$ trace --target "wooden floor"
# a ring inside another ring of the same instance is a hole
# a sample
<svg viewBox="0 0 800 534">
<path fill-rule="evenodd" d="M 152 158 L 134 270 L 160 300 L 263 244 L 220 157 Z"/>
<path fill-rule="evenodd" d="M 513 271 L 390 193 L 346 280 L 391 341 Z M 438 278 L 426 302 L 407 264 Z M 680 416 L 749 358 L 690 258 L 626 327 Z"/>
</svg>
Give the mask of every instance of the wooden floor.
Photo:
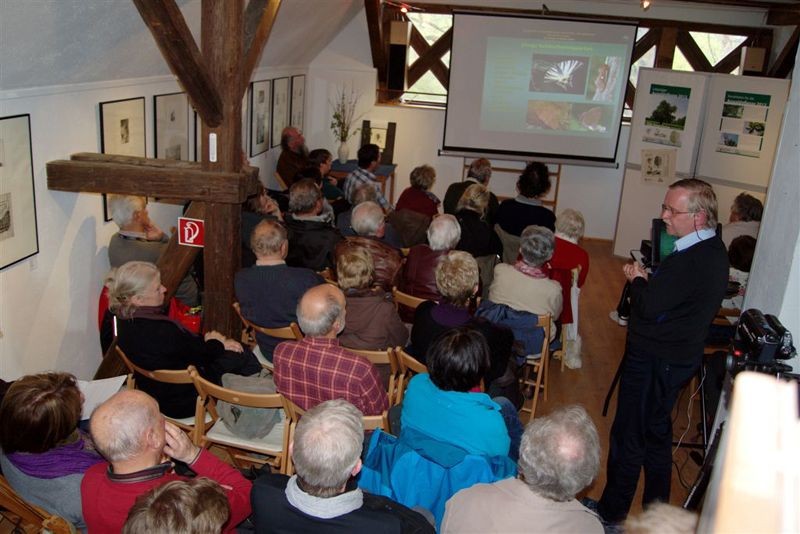
<svg viewBox="0 0 800 534">
<path fill-rule="evenodd" d="M 573 370 L 566 368 L 560 372 L 560 362 L 553 360 L 550 367 L 550 384 L 547 402 L 540 401 L 536 415 L 544 415 L 558 407 L 570 404 L 579 404 L 585 407 L 598 428 L 602 452 L 602 463 L 600 473 L 596 481 L 584 494 L 591 498 L 600 499 L 605 483 L 609 433 L 616 407 L 616 395 L 612 401 L 607 418 L 602 416 L 602 407 L 605 396 L 622 357 L 627 329 L 616 324 L 609 319 L 608 313 L 616 307 L 625 280 L 622 271 L 625 260 L 613 256 L 611 241 L 586 240 L 581 244 L 590 254 L 590 266 L 588 278 L 581 291 L 579 315 L 579 331 L 582 338 L 582 368 Z M 689 457 L 688 449 L 680 448 L 674 455 L 673 475 L 671 504 L 681 504 L 689 491 L 682 484 L 691 486 L 700 468 Z M 687 407 L 688 393 L 684 391 L 673 414 L 675 441 L 687 428 Z M 691 428 L 683 440 L 695 441 L 699 412 L 697 399 L 693 404 Z M 631 512 L 638 513 L 641 509 L 642 480 L 639 485 Z"/>
</svg>

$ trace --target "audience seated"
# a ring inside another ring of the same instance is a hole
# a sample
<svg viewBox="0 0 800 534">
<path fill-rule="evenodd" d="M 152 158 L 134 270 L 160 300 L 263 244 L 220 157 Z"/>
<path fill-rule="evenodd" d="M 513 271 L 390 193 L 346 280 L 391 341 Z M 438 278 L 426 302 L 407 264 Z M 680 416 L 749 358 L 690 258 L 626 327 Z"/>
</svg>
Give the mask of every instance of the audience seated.
<svg viewBox="0 0 800 534">
<path fill-rule="evenodd" d="M 517 190 L 519 194 L 516 198 L 503 201 L 498 209 L 495 221 L 507 233 L 516 236 L 520 236 L 523 230 L 530 225 L 544 226 L 552 231 L 555 231 L 555 214 L 543 205 L 541 199 L 550 191 L 551 183 L 546 165 L 540 162 L 530 162 L 520 176 L 517 183 Z"/>
<path fill-rule="evenodd" d="M 3 475 L 14 490 L 25 500 L 67 520 L 77 529 L 82 530 L 86 528 L 81 508 L 80 485 L 85 471 L 94 464 L 104 462 L 96 451 L 90 438 L 77 428 L 81 417 L 83 398 L 73 375 L 65 373 L 46 373 L 24 376 L 11 384 L 0 406 L 0 465 Z"/>
<path fill-rule="evenodd" d="M 254 482 L 252 500 L 256 533 L 263 534 L 290 532 L 352 533 L 434 533 L 433 526 L 421 515 L 392 500 L 348 487 L 348 481 L 359 474 L 362 466 L 361 456 L 364 433 L 362 415 L 359 410 L 345 400 L 338 399 L 324 402 L 306 412 L 298 422 L 290 449 L 296 472 L 291 478 L 284 475 L 266 473 Z"/>
<path fill-rule="evenodd" d="M 287 266 L 285 260 L 288 253 L 287 229 L 279 222 L 266 220 L 258 224 L 253 231 L 250 239 L 251 247 L 256 256 L 256 264 L 237 273 L 234 281 L 237 300 L 240 304 L 243 316 L 255 324 L 268 328 L 283 327 L 297 320 L 295 308 L 300 299 L 307 289 L 325 282 L 316 272 L 305 268 Z M 256 332 L 256 338 L 262 356 L 271 362 L 274 348 L 281 340 Z"/>
<path fill-rule="evenodd" d="M 351 208 L 341 213 L 337 216 L 337 227 L 343 236 L 353 236 L 357 235 L 352 226 L 352 212 L 355 207 L 362 203 L 370 201 L 375 202 L 377 195 L 375 188 L 370 185 L 362 185 L 357 187 L 353 195 L 353 203 Z M 404 246 L 403 240 L 391 222 L 386 220 L 384 225 L 385 229 L 383 240 L 385 243 L 393 247 L 400 248 Z"/>
<path fill-rule="evenodd" d="M 377 415 L 388 409 L 387 391 L 382 387 L 377 370 L 368 360 L 341 347 L 336 337 L 345 327 L 345 298 L 341 290 L 330 284 L 324 284 L 310 289 L 304 294 L 297 307 L 298 322 L 305 335 L 304 340 L 283 342 L 277 346 L 274 352 L 274 380 L 279 392 L 283 394 L 302 409 L 307 410 L 326 400 L 342 398 L 352 403 L 366 415 Z"/>
<path fill-rule="evenodd" d="M 285 216 L 285 220 L 289 235 L 289 252 L 286 259 L 287 264 L 294 267 L 304 267 L 317 271 L 334 267 L 334 250 L 336 245 L 342 237 L 338 231 L 331 226 L 330 219 L 322 215 L 323 199 L 320 190 L 312 179 L 303 179 L 291 186 L 289 194 L 289 209 L 291 213 Z"/>
<path fill-rule="evenodd" d="M 340 199 L 344 199 L 344 193 L 337 185 L 337 181 L 333 178 L 328 176 L 332 165 L 332 155 L 327 149 L 315 149 L 310 152 L 308 158 L 309 166 L 314 167 L 319 169 L 322 179 L 321 187 L 323 195 L 331 204 L 336 209 L 336 201 Z"/>
<path fill-rule="evenodd" d="M 556 222 L 555 244 L 553 254 L 550 260 L 551 271 L 550 278 L 560 283 L 562 288 L 562 299 L 563 305 L 560 319 L 561 325 L 573 323 L 573 318 L 570 294 L 572 283 L 572 270 L 580 266 L 580 272 L 577 283 L 579 288 L 584 285 L 589 271 L 589 254 L 577 244 L 583 236 L 585 227 L 584 218 L 580 212 L 570 209 L 565 209 L 558 216 Z"/>
<path fill-rule="evenodd" d="M 401 440 L 403 433 L 414 432 L 438 441 L 455 445 L 469 453 L 493 457 L 507 457 L 515 462 L 517 458 L 522 429 L 516 407 L 505 397 L 492 398 L 478 389 L 490 367 L 489 347 L 483 334 L 471 327 L 457 327 L 446 332 L 437 338 L 431 346 L 426 359 L 429 374 L 416 374 L 410 381 L 402 403 L 401 420 Z"/>
<path fill-rule="evenodd" d="M 706 343 L 710 345 L 725 345 L 730 342 L 735 333 L 740 314 L 743 310 L 743 303 L 753 259 L 756 243 L 756 239 L 750 236 L 745 235 L 737 237 L 733 240 L 728 250 L 729 268 L 729 288 L 735 288 L 736 293 L 727 293 L 721 304 L 721 308 L 732 311 L 738 309 L 738 313 L 726 317 L 728 324 L 717 324 L 716 320 L 710 325 Z M 714 377 L 721 381 L 724 376 L 724 369 L 720 368 Z M 724 365 L 724 356 L 719 363 Z"/>
<path fill-rule="evenodd" d="M 147 197 L 119 195 L 108 195 L 108 208 L 112 218 L 119 227 L 119 231 L 112 236 L 108 248 L 109 262 L 111 267 L 115 268 L 130 261 L 141 261 L 156 263 L 166 248 L 169 238 L 150 220 L 147 208 Z M 199 305 L 199 293 L 197 284 L 190 274 L 187 274 L 178 286 L 175 295 L 180 301 L 191 307 Z"/>
<path fill-rule="evenodd" d="M 456 207 L 456 216 L 461 229 L 461 237 L 455 249 L 466 251 L 476 258 L 487 256 L 494 256 L 502 254 L 503 248 L 502 243 L 492 227 L 484 220 L 490 197 L 490 193 L 486 187 L 480 184 L 472 184 L 465 190 Z"/>
<path fill-rule="evenodd" d="M 230 517 L 224 526 L 223 532 L 235 533 L 237 525 L 251 514 L 250 493 L 252 485 L 237 470 L 223 462 L 210 452 L 194 445 L 186 434 L 173 424 L 165 421 L 155 400 L 140 390 L 123 390 L 113 396 L 94 411 L 90 421 L 91 434 L 97 448 L 107 461 L 90 467 L 83 479 L 81 486 L 83 512 L 89 532 L 120 532 L 137 497 L 157 486 L 183 478 L 175 473 L 170 458 L 184 463 L 198 476 L 212 479 L 224 488 L 230 508 Z"/>
<path fill-rule="evenodd" d="M 748 236 L 757 239 L 763 212 L 763 204 L 756 198 L 744 192 L 742 192 L 735 198 L 730 211 L 729 223 L 722 226 L 722 232 L 721 236 L 726 247 L 730 248 L 732 241 L 739 236 Z"/>
<path fill-rule="evenodd" d="M 251 248 L 251 244 L 250 240 L 254 229 L 262 220 L 283 220 L 283 216 L 276 200 L 269 196 L 268 191 L 261 185 L 258 193 L 249 197 L 243 205 L 242 214 L 241 235 L 242 247 L 242 267 L 248 267 L 254 265 L 256 260 L 255 255 Z"/>
<path fill-rule="evenodd" d="M 457 206 L 460 199 L 466 189 L 473 184 L 480 184 L 484 186 L 488 189 L 488 184 L 492 174 L 491 162 L 483 157 L 472 161 L 468 170 L 466 179 L 461 182 L 455 182 L 449 186 L 444 197 L 443 206 L 444 213 L 455 215 L 458 209 Z M 489 192 L 489 199 L 485 215 L 485 221 L 492 228 L 495 222 L 495 217 L 499 204 L 496 194 Z"/>
<path fill-rule="evenodd" d="M 392 209 L 390 204 L 383 194 L 379 182 L 376 181 L 376 176 L 373 172 L 378 168 L 380 160 L 380 148 L 374 144 L 366 144 L 359 149 L 357 154 L 358 160 L 358 168 L 350 173 L 345 179 L 344 190 L 346 200 L 352 204 L 355 204 L 354 199 L 355 190 L 360 186 L 365 185 L 370 185 L 376 190 L 376 200 L 385 212 L 389 213 Z"/>
<path fill-rule="evenodd" d="M 401 194 L 395 207 L 396 211 L 406 210 L 410 210 L 432 218 L 438 214 L 440 201 L 430 190 L 435 181 L 436 175 L 435 170 L 430 165 L 423 165 L 414 168 L 410 174 L 410 187 L 406 188 Z"/>
<path fill-rule="evenodd" d="M 293 183 L 296 183 L 304 179 L 311 179 L 322 194 L 323 182 L 323 177 L 318 167 L 314 166 L 302 168 L 295 176 Z M 334 226 L 335 224 L 336 214 L 332 206 L 325 197 L 323 193 L 321 196 L 322 206 L 321 210 L 318 216 L 319 220 Z"/>
<path fill-rule="evenodd" d="M 576 500 L 575 496 L 592 482 L 599 470 L 600 448 L 597 430 L 585 410 L 577 405 L 559 409 L 544 417 L 538 417 L 527 425 L 521 441 L 518 478 L 510 478 L 490 484 L 477 484 L 454 495 L 447 503 L 441 533 L 485 532 L 517 532 L 590 533 L 603 534 L 603 527 L 598 517 Z"/>
<path fill-rule="evenodd" d="M 541 226 L 529 226 L 522 232 L 520 250 L 522 258 L 513 265 L 502 263 L 495 266 L 494 279 L 489 291 L 490 302 L 506 305 L 515 310 L 528 312 L 538 315 L 551 314 L 551 342 L 556 334 L 555 320 L 560 316 L 562 308 L 562 291 L 559 283 L 549 279 L 544 265 L 552 258 L 555 238 L 553 232 Z"/>
<path fill-rule="evenodd" d="M 513 336 L 508 329 L 497 327 L 484 319 L 473 317 L 469 311 L 468 306 L 478 287 L 478 266 L 476 260 L 464 251 L 451 251 L 440 260 L 435 270 L 437 288 L 442 296 L 441 302 L 425 301 L 416 310 L 408 352 L 423 364 L 427 364 L 427 358 L 430 346 L 441 334 L 457 327 L 469 326 L 481 332 L 486 338 L 490 348 L 490 366 L 484 379 L 487 391 L 495 395 L 501 390 L 509 388 L 518 395 L 509 392 L 506 396 L 516 403 L 519 399 L 514 372 L 515 364 L 510 360 L 512 353 Z"/>
<path fill-rule="evenodd" d="M 288 188 L 294 183 L 294 178 L 299 171 L 309 165 L 308 152 L 302 132 L 296 126 L 290 126 L 283 129 L 281 136 L 281 153 L 278 160 L 276 171 L 285 183 Z"/>
<path fill-rule="evenodd" d="M 358 204 L 352 211 L 352 227 L 358 235 L 346 237 L 336 245 L 335 253 L 337 265 L 342 254 L 354 247 L 365 249 L 372 257 L 374 268 L 374 283 L 380 286 L 384 289 L 389 290 L 398 284 L 403 258 L 399 250 L 384 241 L 385 231 L 385 215 L 377 203 L 369 201 Z"/>
<path fill-rule="evenodd" d="M 440 259 L 456 246 L 461 236 L 461 229 L 455 217 L 451 215 L 442 215 L 433 220 L 427 231 L 428 245 L 423 244 L 411 247 L 407 256 L 399 289 L 406 293 L 429 300 L 440 300 L 441 296 L 436 286 L 435 269 Z"/>
<path fill-rule="evenodd" d="M 134 364 L 148 370 L 171 369 L 185 369 L 190 365 L 195 365 L 204 377 L 220 385 L 223 373 L 250 375 L 260 372 L 261 367 L 253 354 L 239 343 L 215 331 L 207 332 L 204 337 L 189 332 L 179 323 L 164 315 L 164 288 L 161 284 L 160 273 L 154 264 L 143 262 L 128 262 L 110 273 L 107 280 L 110 308 L 117 318 L 118 344 Z M 194 415 L 196 392 L 192 384 L 168 384 L 154 381 L 144 376 L 136 376 L 137 387 L 151 395 L 157 400 L 162 412 L 169 417 L 182 418 Z"/>
<path fill-rule="evenodd" d="M 390 293 L 384 289 L 373 285 L 374 279 L 373 256 L 366 249 L 356 246 L 350 246 L 337 257 L 337 276 L 339 286 L 344 293 L 346 301 L 347 318 L 345 327 L 338 339 L 342 346 L 355 349 L 372 350 L 380 350 L 405 345 L 408 338 L 408 331 L 398 314 Z M 375 205 L 376 210 L 381 210 Z"/>
<path fill-rule="evenodd" d="M 137 498 L 134 505 L 130 510 L 121 534 L 181 533 L 186 534 L 219 534 L 230 516 L 230 507 L 224 489 L 216 482 L 208 478 L 201 477 L 184 480 L 176 480 L 156 487 Z"/>
</svg>

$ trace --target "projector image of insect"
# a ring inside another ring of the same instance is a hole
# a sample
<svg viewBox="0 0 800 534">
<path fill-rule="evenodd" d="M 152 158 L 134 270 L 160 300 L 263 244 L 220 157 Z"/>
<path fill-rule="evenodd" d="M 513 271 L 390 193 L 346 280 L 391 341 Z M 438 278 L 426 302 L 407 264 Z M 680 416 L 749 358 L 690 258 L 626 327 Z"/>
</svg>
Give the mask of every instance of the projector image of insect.
<svg viewBox="0 0 800 534">
<path fill-rule="evenodd" d="M 587 62 L 583 59 L 567 56 L 558 56 L 534 54 L 532 58 L 532 63 L 530 84 L 529 91 L 578 94 L 585 92 L 587 73 Z"/>
<path fill-rule="evenodd" d="M 557 84 L 565 90 L 569 89 L 573 87 L 573 76 L 576 70 L 582 66 L 583 62 L 575 60 L 566 60 L 553 65 L 545 72 L 544 79 L 547 81 Z"/>
</svg>

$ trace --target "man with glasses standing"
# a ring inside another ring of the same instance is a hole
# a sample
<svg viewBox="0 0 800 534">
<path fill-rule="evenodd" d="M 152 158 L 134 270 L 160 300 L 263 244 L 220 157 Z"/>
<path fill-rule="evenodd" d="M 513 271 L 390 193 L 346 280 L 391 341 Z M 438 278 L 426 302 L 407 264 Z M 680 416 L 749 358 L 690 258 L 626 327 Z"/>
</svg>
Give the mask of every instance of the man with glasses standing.
<svg viewBox="0 0 800 534">
<path fill-rule="evenodd" d="M 672 184 L 666 193 L 661 215 L 668 233 L 677 237 L 674 252 L 665 258 L 655 272 L 649 275 L 639 263 L 625 265 L 623 271 L 630 284 L 631 312 L 616 413 L 610 435 L 606 486 L 598 506 L 598 512 L 606 524 L 622 523 L 629 511 L 642 467 L 645 475 L 643 505 L 658 501 L 669 502 L 672 464 L 671 452 L 672 436 L 671 411 L 680 391 L 697 371 L 702 362 L 704 342 L 708 328 L 724 297 L 728 274 L 728 261 L 725 246 L 717 235 L 717 199 L 710 185 L 698 179 L 683 179 Z"/>
</svg>

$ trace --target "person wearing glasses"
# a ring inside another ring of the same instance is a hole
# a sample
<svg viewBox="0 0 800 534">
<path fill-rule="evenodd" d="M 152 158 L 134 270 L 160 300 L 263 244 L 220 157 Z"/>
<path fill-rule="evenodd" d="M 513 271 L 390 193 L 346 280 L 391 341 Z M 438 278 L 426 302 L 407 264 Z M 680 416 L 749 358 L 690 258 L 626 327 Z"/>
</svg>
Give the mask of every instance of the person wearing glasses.
<svg viewBox="0 0 800 534">
<path fill-rule="evenodd" d="M 669 186 L 662 208 L 661 217 L 669 234 L 677 237 L 674 252 L 665 258 L 656 270 L 649 276 L 641 264 L 635 262 L 624 266 L 625 277 L 630 283 L 631 312 L 616 413 L 610 434 L 606 485 L 598 505 L 598 512 L 606 524 L 618 524 L 624 520 L 630 508 L 642 468 L 645 478 L 643 506 L 656 501 L 669 502 L 672 465 L 671 449 L 672 439 L 671 412 L 679 392 L 697 371 L 702 362 L 704 342 L 710 324 L 725 294 L 728 274 L 728 260 L 724 244 L 716 234 L 717 220 L 717 199 L 710 185 L 698 179 L 683 179 Z"/>
</svg>

